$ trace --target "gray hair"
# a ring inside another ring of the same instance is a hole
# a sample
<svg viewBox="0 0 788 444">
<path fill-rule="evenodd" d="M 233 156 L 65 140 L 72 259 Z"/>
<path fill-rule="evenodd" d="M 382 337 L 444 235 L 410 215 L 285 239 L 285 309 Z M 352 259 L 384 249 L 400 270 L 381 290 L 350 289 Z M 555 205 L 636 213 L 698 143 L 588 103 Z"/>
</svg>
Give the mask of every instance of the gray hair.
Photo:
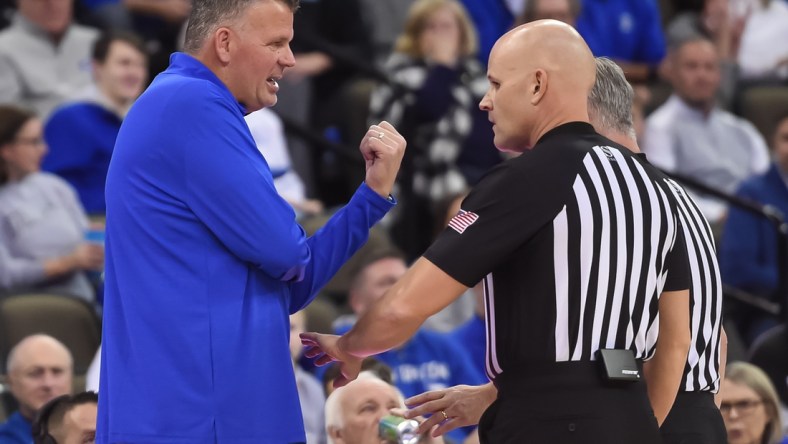
<svg viewBox="0 0 788 444">
<path fill-rule="evenodd" d="M 183 45 L 184 52 L 194 54 L 202 47 L 206 38 L 219 27 L 238 19 L 252 5 L 261 1 L 261 0 L 193 0 Z M 286 5 L 294 12 L 298 9 L 299 0 L 262 0 L 265 1 L 277 1 Z"/>
<path fill-rule="evenodd" d="M 325 418 L 325 423 L 327 435 L 327 444 L 333 444 L 333 440 L 331 436 L 328 432 L 329 428 L 342 428 L 344 425 L 344 416 L 341 410 L 341 400 L 344 396 L 346 391 L 343 386 L 332 392 L 328 397 L 324 406 Z M 389 384 L 385 381 L 381 379 L 372 371 L 361 371 L 356 380 L 371 380 L 378 381 L 382 384 L 391 388 L 396 392 L 400 408 L 406 408 L 404 401 L 404 397 L 399 389 L 395 386 Z M 354 380 L 349 383 L 352 384 Z"/>
<path fill-rule="evenodd" d="M 589 116 L 598 130 L 611 130 L 634 139 L 636 136 L 632 116 L 632 107 L 634 96 L 633 88 L 626 79 L 622 69 L 613 61 L 605 57 L 598 57 L 595 59 L 596 65 L 596 78 L 595 83 L 588 97 L 588 108 Z"/>
<path fill-rule="evenodd" d="M 712 39 L 705 35 L 698 32 L 689 34 L 680 36 L 668 42 L 668 52 L 669 56 L 675 57 L 676 54 L 687 45 L 700 42 L 706 43 L 714 47 L 716 53 L 717 48 Z"/>
</svg>

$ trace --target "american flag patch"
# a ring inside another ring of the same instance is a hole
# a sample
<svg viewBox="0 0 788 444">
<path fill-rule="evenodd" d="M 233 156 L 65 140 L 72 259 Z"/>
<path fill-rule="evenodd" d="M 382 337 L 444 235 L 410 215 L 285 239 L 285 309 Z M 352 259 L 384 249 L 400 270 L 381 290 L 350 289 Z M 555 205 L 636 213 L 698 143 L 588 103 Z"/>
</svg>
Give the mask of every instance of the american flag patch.
<svg viewBox="0 0 788 444">
<path fill-rule="evenodd" d="M 461 209 L 450 221 L 448 224 L 448 226 L 456 231 L 461 234 L 480 217 L 475 213 L 467 211 Z"/>
</svg>

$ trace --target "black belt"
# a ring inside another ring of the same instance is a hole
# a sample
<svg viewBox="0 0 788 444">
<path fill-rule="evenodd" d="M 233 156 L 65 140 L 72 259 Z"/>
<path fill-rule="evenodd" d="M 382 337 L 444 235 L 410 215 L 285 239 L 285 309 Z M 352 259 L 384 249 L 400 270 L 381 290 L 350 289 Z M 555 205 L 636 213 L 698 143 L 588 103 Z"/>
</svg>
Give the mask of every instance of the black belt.
<svg viewBox="0 0 788 444">
<path fill-rule="evenodd" d="M 710 402 L 716 406 L 714 397 L 716 397 L 714 393 L 707 391 L 680 391 L 677 395 L 674 404 L 680 404 L 689 407 L 696 405 L 709 405 Z"/>
<path fill-rule="evenodd" d="M 537 363 L 524 365 L 518 368 L 507 369 L 492 381 L 500 392 L 537 392 L 553 390 L 557 388 L 569 389 L 578 388 L 604 388 L 612 386 L 602 375 L 599 361 L 569 361 L 565 362 Z M 642 360 L 636 360 L 642 374 Z"/>
</svg>

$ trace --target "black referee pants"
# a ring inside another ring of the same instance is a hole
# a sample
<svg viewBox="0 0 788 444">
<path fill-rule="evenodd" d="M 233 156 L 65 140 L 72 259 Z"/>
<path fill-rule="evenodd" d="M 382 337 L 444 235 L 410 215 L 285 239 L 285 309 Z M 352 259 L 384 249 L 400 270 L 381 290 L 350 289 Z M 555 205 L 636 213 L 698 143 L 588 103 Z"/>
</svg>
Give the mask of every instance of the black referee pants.
<svg viewBox="0 0 788 444">
<path fill-rule="evenodd" d="M 499 394 L 497 399 L 482 416 L 479 426 L 479 435 L 482 444 L 575 444 L 620 444 L 624 443 L 647 444 L 657 444 L 661 442 L 657 422 L 650 405 L 644 381 L 612 385 L 602 381 L 596 362 L 565 362 L 519 371 L 507 371 L 494 380 Z"/>
<path fill-rule="evenodd" d="M 714 394 L 707 392 L 682 392 L 678 395 L 668 416 L 660 429 L 664 444 L 727 444 L 727 434 L 723 419 L 714 401 Z"/>
</svg>

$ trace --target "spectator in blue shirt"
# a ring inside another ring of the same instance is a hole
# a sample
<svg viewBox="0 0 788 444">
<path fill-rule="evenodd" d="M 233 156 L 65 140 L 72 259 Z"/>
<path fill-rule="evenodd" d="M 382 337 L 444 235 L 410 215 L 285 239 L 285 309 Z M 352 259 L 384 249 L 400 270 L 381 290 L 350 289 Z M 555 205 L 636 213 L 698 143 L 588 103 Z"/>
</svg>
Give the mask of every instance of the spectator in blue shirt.
<svg viewBox="0 0 788 444">
<path fill-rule="evenodd" d="M 582 0 L 582 7 L 576 25 L 578 31 L 586 41 L 595 56 L 603 56 L 613 59 L 621 66 L 630 82 L 640 82 L 656 80 L 657 68 L 666 53 L 665 37 L 662 28 L 658 6 L 656 0 Z"/>
<path fill-rule="evenodd" d="M 49 153 L 42 164 L 43 169 L 61 176 L 76 189 L 87 214 L 103 215 L 106 209 L 104 190 L 107 172 L 115 141 L 123 119 L 134 102 L 141 93 L 147 80 L 147 68 L 148 58 L 143 43 L 136 35 L 122 32 L 104 33 L 94 44 L 92 56 L 94 83 L 78 95 L 74 101 L 68 103 L 56 110 L 46 123 L 44 136 L 49 147 Z"/>
<path fill-rule="evenodd" d="M 289 348 L 289 315 L 304 308 L 344 262 L 366 241 L 369 229 L 394 205 L 390 192 L 404 152 L 405 140 L 386 122 L 371 127 L 359 146 L 366 163 L 366 179 L 345 207 L 311 238 L 306 237 L 291 207 L 276 192 L 269 167 L 256 146 L 243 115 L 276 104 L 279 79 L 295 62 L 290 46 L 296 0 L 195 0 L 185 37 L 184 52 L 172 55 L 170 65 L 137 100 L 121 126 L 107 177 L 107 254 L 97 442 L 214 444 L 289 443 L 306 441 Z"/>
<path fill-rule="evenodd" d="M 462 344 L 469 354 L 473 363 L 481 373 L 485 373 L 486 362 L 485 358 L 486 348 L 486 337 L 485 308 L 484 295 L 482 282 L 472 288 L 475 299 L 475 308 L 473 316 L 468 320 L 450 333 L 455 343 Z"/>
<path fill-rule="evenodd" d="M 460 384 L 476 385 L 487 381 L 481 368 L 477 368 L 463 344 L 459 344 L 451 336 L 421 328 L 410 340 L 400 346 L 376 356 L 381 361 L 391 367 L 395 386 L 407 397 L 428 391 L 446 388 Z M 360 266 L 351 283 L 349 302 L 354 313 L 358 316 L 362 315 L 394 285 L 408 270 L 402 254 L 392 249 L 371 253 L 365 263 Z M 474 427 L 453 430 L 448 436 L 457 441 L 463 441 Z M 351 325 L 344 325 L 337 328 L 337 334 L 347 333 Z"/>
<path fill-rule="evenodd" d="M 477 55 L 479 61 L 486 66 L 491 49 L 498 38 L 511 28 L 515 15 L 509 5 L 505 0 L 462 0 L 462 4 L 467 10 L 479 35 L 479 51 Z"/>
<path fill-rule="evenodd" d="M 775 294 L 781 273 L 779 259 L 779 245 L 780 239 L 776 228 L 769 220 L 731 205 L 728 212 L 720 244 L 720 263 L 723 282 L 772 301 L 785 296 Z M 784 216 L 788 216 L 788 134 L 788 113 L 780 119 L 774 133 L 771 150 L 774 160 L 766 172 L 744 181 L 737 192 L 740 197 L 774 207 Z M 777 317 L 744 307 L 738 307 L 731 315 L 748 343 L 752 343 L 759 335 L 779 323 Z"/>
</svg>

